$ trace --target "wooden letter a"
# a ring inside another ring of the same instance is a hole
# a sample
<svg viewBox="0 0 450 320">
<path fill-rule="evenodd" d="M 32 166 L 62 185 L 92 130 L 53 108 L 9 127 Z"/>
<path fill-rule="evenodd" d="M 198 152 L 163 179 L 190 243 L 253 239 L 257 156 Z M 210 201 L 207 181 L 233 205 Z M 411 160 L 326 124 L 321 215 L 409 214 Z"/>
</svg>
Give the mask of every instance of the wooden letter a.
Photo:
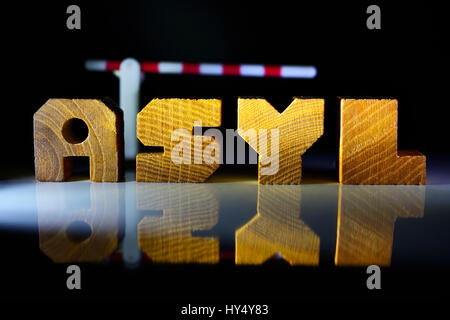
<svg viewBox="0 0 450 320">
<path fill-rule="evenodd" d="M 40 181 L 64 181 L 72 175 L 72 165 L 73 157 L 90 157 L 90 180 L 96 182 L 117 182 L 123 178 L 123 112 L 111 100 L 81 99 L 49 99 L 34 115 L 34 135 L 35 169 L 36 179 Z"/>
</svg>

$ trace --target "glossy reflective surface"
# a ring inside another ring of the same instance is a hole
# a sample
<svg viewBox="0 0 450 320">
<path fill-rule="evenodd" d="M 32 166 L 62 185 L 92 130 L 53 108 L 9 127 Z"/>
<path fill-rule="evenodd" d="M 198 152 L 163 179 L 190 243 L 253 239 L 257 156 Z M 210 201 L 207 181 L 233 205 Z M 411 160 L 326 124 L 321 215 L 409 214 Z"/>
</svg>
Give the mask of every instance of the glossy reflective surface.
<svg viewBox="0 0 450 320">
<path fill-rule="evenodd" d="M 367 266 L 373 264 L 384 266 L 409 264 L 424 265 L 437 262 L 443 266 L 449 263 L 449 243 L 445 241 L 437 246 L 435 236 L 442 236 L 439 231 L 449 227 L 450 210 L 449 201 L 450 185 L 418 186 L 343 186 L 335 183 L 291 185 L 257 185 L 256 180 L 246 180 L 197 184 L 177 184 L 135 183 L 130 175 L 128 183 L 93 183 L 86 181 L 59 183 L 37 183 L 31 179 L 3 182 L 0 191 L 0 225 L 10 230 L 38 230 L 39 247 L 42 253 L 56 263 L 68 263 L 121 261 L 126 268 L 135 268 L 143 264 L 217 264 L 223 261 L 231 261 L 237 265 L 260 265 L 272 260 L 282 259 L 293 266 L 317 266 L 334 261 L 335 266 Z"/>
</svg>

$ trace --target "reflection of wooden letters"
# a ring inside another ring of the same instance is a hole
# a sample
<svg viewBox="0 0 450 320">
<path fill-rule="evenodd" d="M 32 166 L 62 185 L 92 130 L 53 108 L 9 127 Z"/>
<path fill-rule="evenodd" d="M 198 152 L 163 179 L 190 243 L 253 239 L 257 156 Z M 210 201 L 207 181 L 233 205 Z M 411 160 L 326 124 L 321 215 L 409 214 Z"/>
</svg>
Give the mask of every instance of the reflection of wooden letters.
<svg viewBox="0 0 450 320">
<path fill-rule="evenodd" d="M 425 184 L 426 174 L 425 170 L 426 166 L 424 155 L 417 151 L 397 151 L 397 100 L 342 99 L 340 109 L 340 136 L 339 159 L 339 182 L 345 184 Z"/>
<path fill-rule="evenodd" d="M 138 153 L 136 160 L 136 181 L 141 182 L 204 182 L 220 165 L 214 161 L 219 155 L 220 147 L 217 141 L 211 141 L 211 137 L 205 136 L 193 136 L 192 131 L 196 121 L 207 127 L 217 126 L 221 125 L 221 101 L 212 99 L 189 100 L 185 99 L 154 99 L 138 114 L 137 123 L 137 136 L 142 143 L 147 146 L 164 146 L 164 152 L 154 152 Z M 195 139 L 200 139 L 200 148 L 195 148 Z M 180 163 L 174 163 L 173 156 L 179 157 Z M 215 152 L 206 152 L 206 146 Z"/>
<path fill-rule="evenodd" d="M 302 161 L 301 157 L 306 151 L 323 133 L 324 109 L 324 99 L 301 99 L 295 98 L 291 104 L 281 114 L 264 99 L 238 99 L 238 133 L 259 155 L 259 184 L 299 184 L 301 180 Z M 277 133 L 272 129 L 278 129 L 278 139 L 274 139 L 273 135 Z M 274 149 L 274 143 L 279 144 Z M 262 170 L 268 171 L 266 175 Z M 271 167 L 275 169 L 271 172 Z"/>
<path fill-rule="evenodd" d="M 105 260 L 117 247 L 119 239 L 119 215 L 121 208 L 119 189 L 119 184 L 99 184 L 81 183 L 76 185 L 55 183 L 36 184 L 36 191 L 38 215 L 39 239 L 40 250 L 56 263 L 77 262 L 92 262 Z M 90 197 L 90 208 L 75 208 L 81 203 L 85 203 Z"/>
<path fill-rule="evenodd" d="M 122 179 L 123 172 L 122 168 L 123 150 L 123 120 L 122 111 L 109 100 L 81 99 L 49 99 L 34 115 L 34 133 L 35 167 L 36 179 L 40 181 L 63 181 L 70 177 L 72 172 L 72 157 L 86 156 L 90 158 L 90 180 L 97 182 L 116 182 Z"/>
<path fill-rule="evenodd" d="M 335 263 L 340 266 L 358 266 L 375 265 L 390 266 L 395 221 L 397 217 L 406 218 L 418 218 L 423 217 L 424 207 L 425 190 L 421 187 L 398 188 L 393 186 L 341 186 L 339 193 L 338 224 Z"/>
<path fill-rule="evenodd" d="M 248 223 L 236 231 L 236 264 L 261 264 L 277 254 L 281 254 L 283 258 L 292 265 L 318 265 L 319 261 L 319 256 L 320 238 L 299 218 L 300 211 L 301 186 L 270 186 L 258 185 L 258 214 Z"/>
<path fill-rule="evenodd" d="M 137 184 L 137 209 L 143 211 L 162 211 L 162 216 L 147 215 L 138 223 L 138 242 L 141 249 L 153 262 L 162 263 L 219 263 L 219 242 L 218 238 L 192 236 L 192 231 L 208 230 L 214 227 L 218 220 L 218 202 L 206 185 L 190 184 L 186 185 L 170 184 Z"/>
</svg>

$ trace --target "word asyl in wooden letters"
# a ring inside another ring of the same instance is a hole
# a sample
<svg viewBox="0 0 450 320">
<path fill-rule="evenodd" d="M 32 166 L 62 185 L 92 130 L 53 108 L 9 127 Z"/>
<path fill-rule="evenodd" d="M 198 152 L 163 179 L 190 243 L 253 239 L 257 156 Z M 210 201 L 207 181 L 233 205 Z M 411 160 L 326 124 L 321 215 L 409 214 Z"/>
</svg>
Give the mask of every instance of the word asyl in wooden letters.
<svg viewBox="0 0 450 320">
<path fill-rule="evenodd" d="M 90 180 L 97 182 L 117 182 L 123 178 L 123 113 L 111 100 L 73 99 L 50 99 L 34 114 L 35 173 L 38 181 L 64 181 L 71 176 L 71 164 L 73 157 L 85 156 L 90 158 Z M 221 101 L 214 99 L 153 99 L 137 116 L 137 137 L 144 145 L 164 147 L 164 152 L 138 153 L 136 159 L 136 182 L 203 182 L 216 171 L 220 164 L 215 160 L 221 150 L 210 136 L 194 135 L 192 130 L 198 121 L 205 127 L 216 127 L 221 125 Z M 343 184 L 425 184 L 426 157 L 417 151 L 397 151 L 397 99 L 342 99 L 340 106 L 339 168 L 339 182 Z M 295 99 L 281 114 L 264 99 L 238 99 L 238 133 L 259 155 L 259 184 L 297 184 L 301 183 L 302 155 L 323 133 L 324 99 Z M 180 147 L 187 151 L 191 161 L 179 163 L 173 161 L 172 156 Z M 277 159 L 277 172 L 266 173 L 269 152 L 271 159 Z M 277 134 L 278 148 L 271 148 L 267 140 L 271 134 Z M 181 130 L 178 136 L 181 140 L 174 141 L 173 133 Z M 214 151 L 205 155 L 200 153 L 209 148 Z M 76 131 L 84 126 L 84 136 Z"/>
</svg>

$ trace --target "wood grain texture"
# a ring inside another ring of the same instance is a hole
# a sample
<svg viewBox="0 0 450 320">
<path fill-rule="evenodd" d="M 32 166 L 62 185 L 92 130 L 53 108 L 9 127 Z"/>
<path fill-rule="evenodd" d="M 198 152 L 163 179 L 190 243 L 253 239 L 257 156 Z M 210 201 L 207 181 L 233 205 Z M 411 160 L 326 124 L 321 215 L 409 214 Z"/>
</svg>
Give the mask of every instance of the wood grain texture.
<svg viewBox="0 0 450 320">
<path fill-rule="evenodd" d="M 237 264 L 247 264 L 254 265 L 261 264 L 277 254 L 281 254 L 282 258 L 292 265 L 318 265 L 319 261 L 320 238 L 300 219 L 301 186 L 263 185 L 258 185 L 258 213 L 252 220 L 236 231 L 235 238 L 236 252 L 235 259 Z"/>
<path fill-rule="evenodd" d="M 304 99 L 294 98 L 293 101 L 281 114 L 264 99 L 238 99 L 238 132 L 241 136 L 259 155 L 259 161 L 258 165 L 259 169 L 259 183 L 264 184 L 298 184 L 301 182 L 302 170 L 302 161 L 301 157 L 305 152 L 323 133 L 324 109 L 324 99 Z M 268 130 L 268 136 L 267 140 L 271 142 L 271 129 L 278 129 L 279 141 L 278 155 L 271 155 L 271 145 L 264 146 L 260 141 L 261 129 Z M 270 158 L 278 157 L 278 173 L 270 175 L 262 175 L 261 170 L 265 163 L 270 162 Z M 255 136 L 249 136 L 245 133 L 252 129 L 257 131 Z"/>
<path fill-rule="evenodd" d="M 90 160 L 90 180 L 96 182 L 119 182 L 123 177 L 123 113 L 111 100 L 83 99 L 49 99 L 34 115 L 34 137 L 35 169 L 36 179 L 40 181 L 65 181 L 72 175 L 72 156 L 88 156 Z M 78 141 L 68 125 L 73 119 L 81 119 L 87 126 L 89 131 L 87 138 L 83 141 Z"/>
<path fill-rule="evenodd" d="M 216 140 L 209 141 L 210 137 L 200 137 L 202 146 L 201 150 L 194 149 L 194 138 L 193 133 L 194 121 L 201 121 L 203 126 L 209 127 L 220 126 L 221 122 L 221 101 L 213 99 L 188 100 L 184 99 L 154 99 L 138 114 L 137 123 L 137 136 L 142 143 L 147 146 L 164 146 L 164 152 L 155 152 L 139 153 L 136 158 L 136 181 L 141 182 L 203 182 L 216 171 L 220 164 L 212 163 L 215 157 L 220 157 L 218 153 L 213 156 L 202 152 L 206 146 L 216 145 L 215 150 L 220 153 L 220 146 Z M 186 143 L 191 145 L 186 147 L 191 149 L 190 163 L 175 164 L 171 157 L 175 147 L 178 143 Z M 178 129 L 188 130 L 181 136 L 184 142 L 172 141 L 172 132 Z M 203 153 L 202 163 L 195 163 L 194 158 L 199 152 Z"/>
<path fill-rule="evenodd" d="M 111 255 L 117 247 L 119 239 L 119 215 L 123 207 L 118 184 L 76 184 L 46 183 L 44 184 L 36 184 L 36 190 L 39 237 L 39 244 L 41 251 L 55 263 L 80 262 L 89 262 L 102 261 Z M 67 202 L 71 195 L 77 194 L 76 201 L 80 201 L 79 195 L 87 191 L 91 200 L 90 207 L 86 208 L 77 208 Z M 77 235 L 83 234 L 83 225 L 90 228 L 90 235 L 86 238 L 78 238 Z"/>
<path fill-rule="evenodd" d="M 397 151 L 397 99 L 342 99 L 340 109 L 340 134 L 339 157 L 339 181 L 343 184 L 385 184 L 389 185 L 412 184 L 426 184 L 426 157 L 417 151 Z"/>
<path fill-rule="evenodd" d="M 217 200 L 208 185 L 190 184 L 183 185 L 173 184 L 137 184 L 137 208 L 144 215 L 146 211 L 152 211 L 138 223 L 138 242 L 141 249 L 152 262 L 161 263 L 219 263 L 219 239 L 212 237 L 206 237 L 192 236 L 192 231 L 209 230 L 217 224 L 219 205 Z M 154 211 L 162 211 L 162 216 L 156 213 Z"/>
<path fill-rule="evenodd" d="M 341 266 L 366 266 L 370 265 L 389 266 L 391 261 L 395 222 L 397 218 L 422 218 L 424 213 L 425 191 L 424 187 L 411 186 L 407 187 L 387 186 L 340 186 L 339 193 L 337 242 L 335 258 L 335 264 Z"/>
</svg>

